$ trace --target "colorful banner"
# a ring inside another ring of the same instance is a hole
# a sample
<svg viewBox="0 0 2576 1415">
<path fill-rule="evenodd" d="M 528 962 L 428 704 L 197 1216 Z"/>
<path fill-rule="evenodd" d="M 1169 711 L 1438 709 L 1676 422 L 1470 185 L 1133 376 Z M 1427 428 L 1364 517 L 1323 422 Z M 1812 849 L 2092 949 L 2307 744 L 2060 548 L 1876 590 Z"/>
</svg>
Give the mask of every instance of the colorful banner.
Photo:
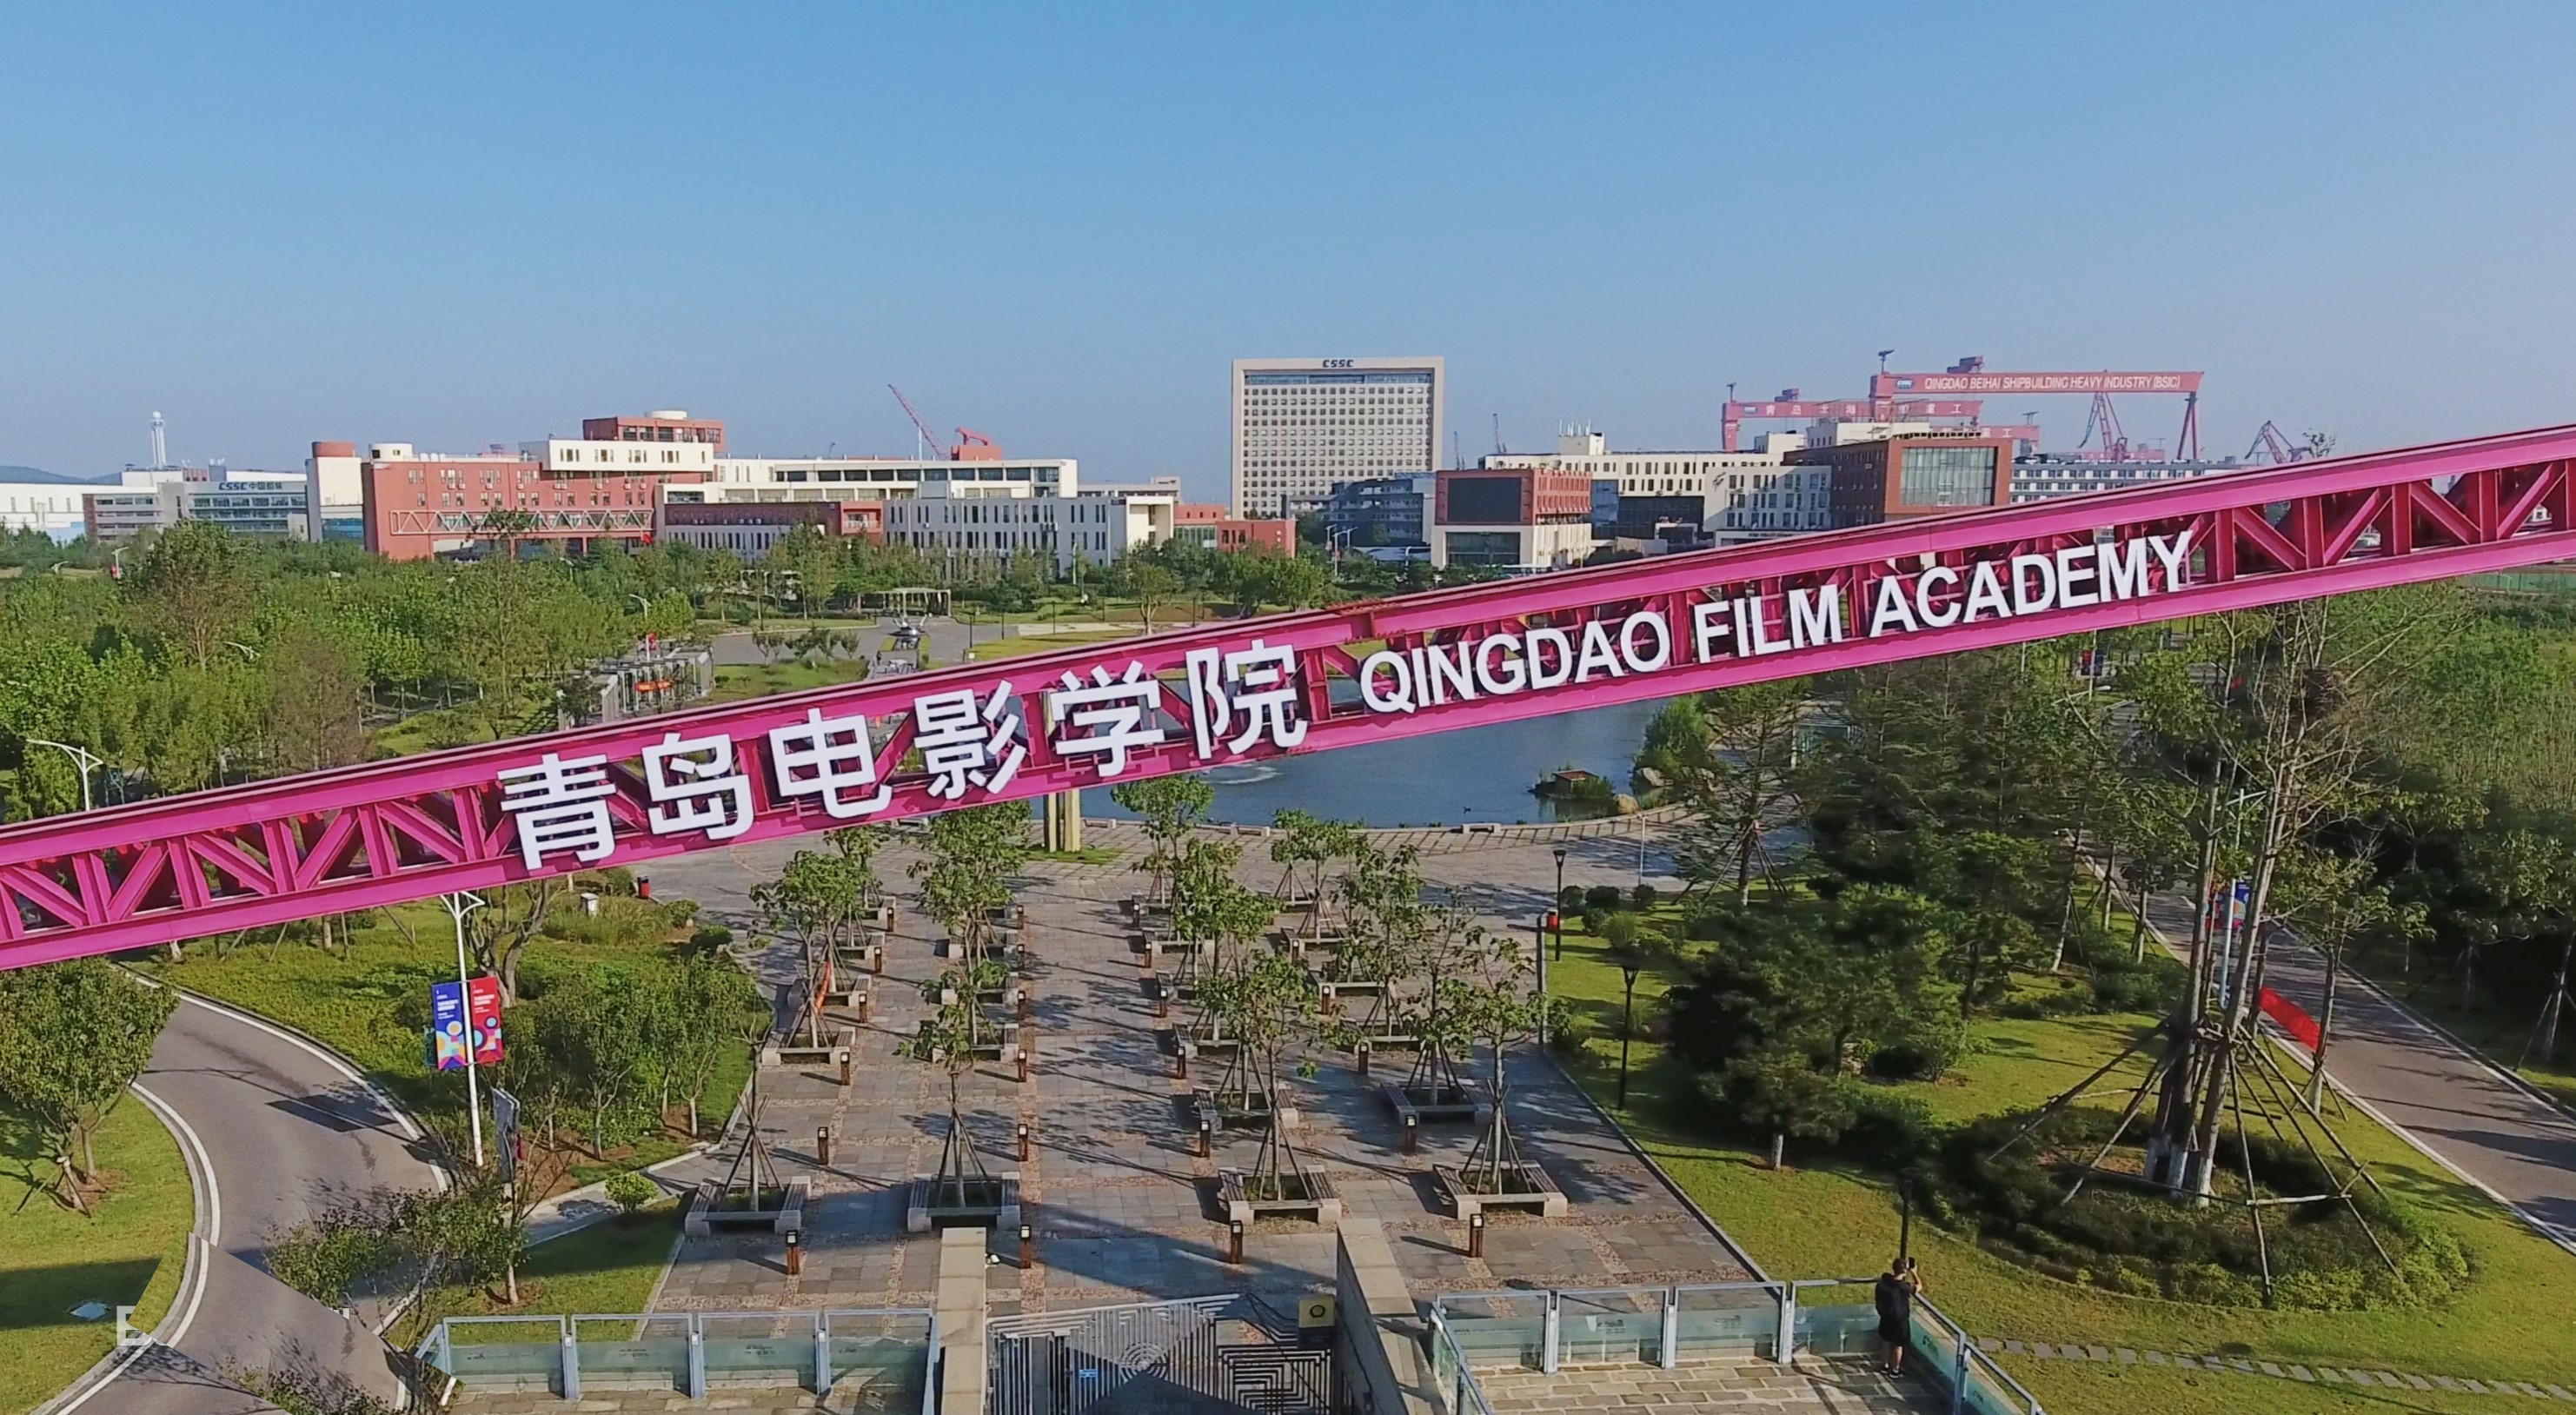
<svg viewBox="0 0 2576 1415">
<path fill-rule="evenodd" d="M 466 985 L 467 1009 L 474 1027 L 474 1064 L 479 1067 L 496 1065 L 502 1060 L 501 1000 L 497 978 L 486 975 L 471 978 Z"/>
<path fill-rule="evenodd" d="M 472 1028 L 472 1064 L 478 1067 L 496 1065 L 502 1059 L 501 1004 L 497 979 L 487 975 L 474 977 L 463 983 L 441 982 L 432 984 L 432 1064 L 436 1070 L 460 1069 L 468 1065 L 467 1027 L 470 1013 Z"/>
<path fill-rule="evenodd" d="M 439 982 L 432 985 L 432 1061 L 435 1069 L 441 1071 L 464 1067 L 467 1063 L 465 1036 L 465 998 L 463 985 L 458 982 Z"/>
</svg>

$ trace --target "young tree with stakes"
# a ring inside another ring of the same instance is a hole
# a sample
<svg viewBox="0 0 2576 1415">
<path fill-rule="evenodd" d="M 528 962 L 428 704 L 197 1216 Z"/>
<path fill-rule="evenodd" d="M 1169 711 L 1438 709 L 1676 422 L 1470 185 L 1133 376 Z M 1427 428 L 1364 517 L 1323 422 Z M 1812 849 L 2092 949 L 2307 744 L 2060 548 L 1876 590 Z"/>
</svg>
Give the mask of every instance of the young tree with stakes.
<svg viewBox="0 0 2576 1415">
<path fill-rule="evenodd" d="M 1316 1020 L 1314 995 L 1303 967 L 1284 953 L 1268 952 L 1204 980 L 1201 987 L 1212 1014 L 1225 1033 L 1238 1042 L 1237 1066 L 1243 1068 L 1245 1092 L 1257 1091 L 1259 1107 L 1268 1114 L 1256 1160 L 1245 1176 L 1246 1195 L 1254 1201 L 1297 1201 L 1313 1197 L 1314 1188 L 1278 1118 L 1284 1102 L 1281 1084 L 1282 1064 L 1288 1050 L 1311 1034 Z"/>
<path fill-rule="evenodd" d="M 970 1195 L 970 1186 L 977 1186 L 977 1192 L 990 1192 L 995 1183 L 963 1118 L 960 1091 L 961 1080 L 974 1070 L 981 1041 L 978 1002 L 970 987 L 944 989 L 938 1007 L 922 1023 L 909 1048 L 911 1056 L 940 1068 L 946 1080 L 948 1122 L 933 1186 L 934 1200 L 944 1190 L 952 1195 L 952 1207 L 965 1208 L 978 1201 Z"/>
<path fill-rule="evenodd" d="M 1527 1174 L 1533 1167 L 1521 1154 L 1509 1120 L 1508 1058 L 1512 1047 L 1535 1036 L 1545 1016 L 1546 1004 L 1535 991 L 1533 962 L 1510 935 L 1493 933 L 1470 921 L 1450 936 L 1454 966 L 1441 980 L 1443 1025 L 1484 1042 L 1490 1053 L 1490 1118 L 1459 1174 L 1468 1193 L 1491 1197 L 1537 1191 Z"/>
<path fill-rule="evenodd" d="M 823 983 L 840 948 L 860 942 L 874 876 L 866 864 L 839 850 L 829 853 L 800 850 L 792 855 L 775 880 L 754 887 L 750 897 L 769 931 L 798 941 L 802 979 L 799 1006 L 811 1045 L 821 1045 Z"/>
<path fill-rule="evenodd" d="M 989 952 L 994 921 L 1007 913 L 1014 897 L 1013 880 L 1030 856 L 1029 817 L 1023 803 L 1006 802 L 945 812 L 930 819 L 928 852 L 910 866 L 924 914 L 943 927 L 963 960 L 980 960 Z"/>
<path fill-rule="evenodd" d="M 1164 903 L 1185 840 L 1204 820 L 1214 801 L 1214 787 L 1200 774 L 1181 774 L 1115 784 L 1111 789 L 1112 802 L 1140 817 L 1152 848 L 1136 867 L 1149 875 L 1148 903 Z"/>
</svg>

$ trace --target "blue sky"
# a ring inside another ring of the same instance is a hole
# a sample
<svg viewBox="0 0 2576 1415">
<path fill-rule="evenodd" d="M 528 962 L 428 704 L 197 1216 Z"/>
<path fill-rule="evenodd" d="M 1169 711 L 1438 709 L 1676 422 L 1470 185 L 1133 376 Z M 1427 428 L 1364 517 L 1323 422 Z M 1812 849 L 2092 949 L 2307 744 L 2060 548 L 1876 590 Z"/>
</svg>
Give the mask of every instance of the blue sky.
<svg viewBox="0 0 2576 1415">
<path fill-rule="evenodd" d="M 406 440 L 453 450 L 573 430 L 582 415 L 676 406 L 727 419 L 743 452 L 910 452 L 914 439 L 884 385 L 900 383 L 936 424 L 978 427 L 1017 452 L 1079 456 L 1095 478 L 1177 473 L 1208 494 L 1223 486 L 1230 358 L 1442 353 L 1465 447 L 1543 445 L 1560 420 L 1589 420 L 1622 446 L 1713 446 L 1724 387 L 1857 394 L 1879 347 L 1920 369 L 1979 352 L 1992 368 L 2206 368 L 2206 446 L 2237 453 L 2266 416 L 2364 448 L 2567 420 L 2576 289 L 2570 262 L 2576 9 L 2562 4 L 1792 5 L 24 5 L 0 19 L 0 460 L 89 475 L 144 457 L 147 413 L 164 411 L 178 456 L 293 466 L 311 439 Z M 2131 434 L 2168 434 L 2180 410 L 2168 399 L 2126 405 Z M 2073 441 L 2084 405 L 2045 404 L 2056 442 Z"/>
</svg>

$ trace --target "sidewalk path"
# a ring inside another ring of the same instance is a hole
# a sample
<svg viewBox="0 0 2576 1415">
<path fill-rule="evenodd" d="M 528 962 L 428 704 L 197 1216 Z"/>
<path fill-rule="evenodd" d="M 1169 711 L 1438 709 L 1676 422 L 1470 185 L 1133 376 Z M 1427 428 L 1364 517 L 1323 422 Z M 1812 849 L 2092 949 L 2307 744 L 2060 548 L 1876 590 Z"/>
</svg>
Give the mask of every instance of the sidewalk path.
<svg viewBox="0 0 2576 1415">
<path fill-rule="evenodd" d="M 2328 1074 L 2349 1097 L 2447 1169 L 2506 1206 L 2550 1241 L 2576 1255 L 2576 1121 L 2520 1081 L 2431 1025 L 2377 987 L 2347 972 L 2339 982 L 2334 1036 L 2328 1043 Z M 2325 963 L 2318 953 L 2281 935 L 2270 952 L 2267 984 L 2314 1016 L 2322 1011 Z M 2184 896 L 2157 895 L 2148 904 L 2148 921 L 2168 950 L 2186 957 L 2194 908 Z"/>
</svg>

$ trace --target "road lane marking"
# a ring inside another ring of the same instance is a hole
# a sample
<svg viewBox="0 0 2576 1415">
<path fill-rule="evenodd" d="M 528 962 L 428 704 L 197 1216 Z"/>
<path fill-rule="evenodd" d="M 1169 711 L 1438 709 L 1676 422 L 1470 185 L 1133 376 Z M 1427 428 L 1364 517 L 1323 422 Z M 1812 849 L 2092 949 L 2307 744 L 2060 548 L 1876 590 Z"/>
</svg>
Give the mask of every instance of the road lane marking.
<svg viewBox="0 0 2576 1415">
<path fill-rule="evenodd" d="M 424 1134 L 407 1113 L 391 1096 L 344 1060 L 306 1039 L 253 1015 L 182 990 L 181 1000 L 289 1043 L 312 1056 L 360 1087 L 400 1128 L 407 1139 L 418 1142 Z M 435 1188 L 443 1192 L 451 1185 L 446 1171 L 433 1161 L 422 1161 L 431 1172 Z"/>
<path fill-rule="evenodd" d="M 219 1186 L 210 1158 L 194 1130 L 177 1110 L 137 1082 L 129 1088 L 172 1129 L 183 1147 L 183 1160 L 201 1182 L 207 1209 L 206 1234 L 189 1234 L 190 1249 L 183 1266 L 184 1307 L 178 1307 L 178 1319 L 165 1338 L 155 1334 L 129 1351 L 103 1378 L 59 1408 L 57 1415 L 71 1415 L 101 1390 L 114 1383 L 155 1343 L 175 1349 L 193 1322 L 210 1279 L 212 1247 L 220 1232 L 221 1214 Z M 194 1245 L 203 1245 L 209 1256 L 200 1260 Z"/>
</svg>

